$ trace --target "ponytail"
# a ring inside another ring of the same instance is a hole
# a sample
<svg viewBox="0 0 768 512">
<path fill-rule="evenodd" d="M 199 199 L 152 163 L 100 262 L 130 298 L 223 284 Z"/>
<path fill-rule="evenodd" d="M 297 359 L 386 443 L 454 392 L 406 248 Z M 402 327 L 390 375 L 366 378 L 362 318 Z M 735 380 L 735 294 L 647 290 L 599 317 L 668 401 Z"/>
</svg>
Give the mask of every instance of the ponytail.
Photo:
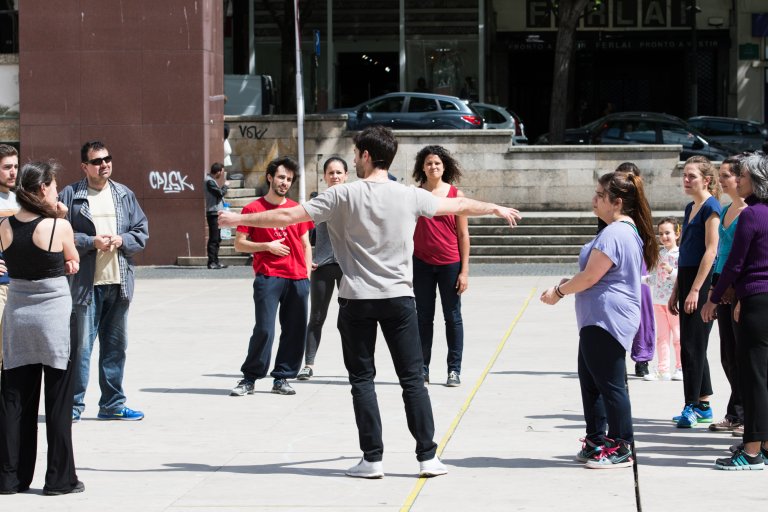
<svg viewBox="0 0 768 512">
<path fill-rule="evenodd" d="M 23 165 L 17 178 L 16 199 L 20 207 L 30 212 L 44 217 L 53 218 L 57 216 L 56 208 L 46 203 L 40 195 L 41 185 L 50 186 L 55 179 L 57 172 L 60 167 L 58 163 L 54 160 L 50 160 L 46 162 L 29 162 Z"/>
</svg>

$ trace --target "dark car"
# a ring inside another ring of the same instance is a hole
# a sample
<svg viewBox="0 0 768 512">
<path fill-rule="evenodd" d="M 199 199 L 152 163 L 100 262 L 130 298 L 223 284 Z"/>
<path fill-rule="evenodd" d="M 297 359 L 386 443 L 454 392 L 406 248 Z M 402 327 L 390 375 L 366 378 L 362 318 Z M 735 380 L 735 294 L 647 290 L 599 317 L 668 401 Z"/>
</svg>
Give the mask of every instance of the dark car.
<svg viewBox="0 0 768 512">
<path fill-rule="evenodd" d="M 606 115 L 580 128 L 566 130 L 564 144 L 577 144 L 635 145 L 646 144 L 682 144 L 681 161 L 695 155 L 701 155 L 715 161 L 720 161 L 739 151 L 709 140 L 695 129 L 680 118 L 668 114 L 645 112 L 623 112 Z M 537 144 L 549 144 L 546 133 L 537 139 Z"/>
<path fill-rule="evenodd" d="M 768 125 L 762 124 L 758 122 L 734 118 L 707 116 L 696 116 L 688 119 L 688 123 L 700 131 L 709 140 L 717 142 L 741 151 L 752 151 L 761 149 L 763 144 L 768 140 Z"/>
<path fill-rule="evenodd" d="M 483 119 L 462 100 L 457 97 L 425 93 L 399 92 L 386 94 L 372 99 L 350 109 L 335 109 L 334 112 L 348 114 L 347 129 L 352 130 L 360 130 L 373 125 L 382 125 L 394 129 L 483 129 Z"/>
</svg>

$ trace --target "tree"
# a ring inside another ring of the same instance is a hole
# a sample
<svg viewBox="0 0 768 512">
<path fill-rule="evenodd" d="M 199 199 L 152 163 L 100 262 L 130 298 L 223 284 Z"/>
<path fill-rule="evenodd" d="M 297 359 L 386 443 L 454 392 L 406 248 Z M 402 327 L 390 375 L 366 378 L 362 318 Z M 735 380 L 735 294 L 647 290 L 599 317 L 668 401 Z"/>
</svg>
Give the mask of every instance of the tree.
<svg viewBox="0 0 768 512">
<path fill-rule="evenodd" d="M 559 144 L 563 142 L 569 103 L 571 68 L 576 32 L 579 20 L 584 14 L 590 3 L 592 9 L 596 8 L 602 0 L 558 0 L 551 2 L 551 9 L 555 14 L 558 21 L 558 33 L 556 43 L 554 61 L 552 94 L 550 104 L 549 131 L 549 144 Z"/>
</svg>

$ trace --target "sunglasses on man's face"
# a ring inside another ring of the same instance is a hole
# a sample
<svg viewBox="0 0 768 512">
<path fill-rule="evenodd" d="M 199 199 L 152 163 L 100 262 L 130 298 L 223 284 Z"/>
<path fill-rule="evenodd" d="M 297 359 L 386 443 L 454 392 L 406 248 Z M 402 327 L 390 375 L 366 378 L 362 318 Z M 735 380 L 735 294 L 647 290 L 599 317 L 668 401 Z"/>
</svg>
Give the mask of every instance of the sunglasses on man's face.
<svg viewBox="0 0 768 512">
<path fill-rule="evenodd" d="M 87 163 L 96 166 L 101 166 L 103 162 L 104 163 L 108 163 L 112 162 L 113 157 L 110 155 L 106 155 L 108 156 L 97 158 L 95 158 L 87 161 Z"/>
</svg>

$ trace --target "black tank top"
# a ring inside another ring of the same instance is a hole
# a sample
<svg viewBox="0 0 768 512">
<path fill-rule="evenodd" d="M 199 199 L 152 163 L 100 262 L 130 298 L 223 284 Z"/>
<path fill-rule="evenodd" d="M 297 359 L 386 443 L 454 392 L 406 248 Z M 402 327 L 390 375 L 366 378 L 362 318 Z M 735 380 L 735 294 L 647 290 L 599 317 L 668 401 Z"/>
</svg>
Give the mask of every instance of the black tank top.
<svg viewBox="0 0 768 512">
<path fill-rule="evenodd" d="M 54 253 L 50 251 L 52 244 L 56 220 L 55 218 L 48 250 L 41 249 L 35 245 L 32 237 L 37 226 L 44 218 L 39 217 L 31 221 L 21 222 L 13 216 L 8 218 L 13 232 L 13 244 L 7 249 L 0 247 L 5 257 L 8 273 L 11 279 L 37 280 L 65 276 L 65 261 L 63 251 Z"/>
</svg>

